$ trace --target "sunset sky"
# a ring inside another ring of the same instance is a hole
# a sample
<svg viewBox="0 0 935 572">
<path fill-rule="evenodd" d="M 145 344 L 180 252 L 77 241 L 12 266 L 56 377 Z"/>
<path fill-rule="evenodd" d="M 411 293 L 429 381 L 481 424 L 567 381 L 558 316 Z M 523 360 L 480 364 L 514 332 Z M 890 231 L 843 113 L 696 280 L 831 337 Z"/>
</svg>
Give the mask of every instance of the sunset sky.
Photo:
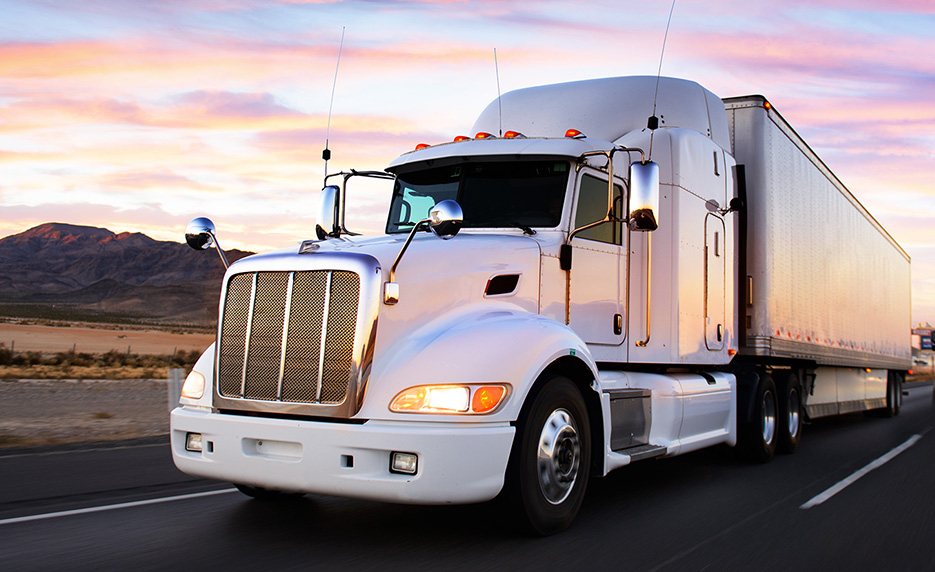
<svg viewBox="0 0 935 572">
<path fill-rule="evenodd" d="M 590 78 L 656 74 L 670 3 L 666 1 L 559 1 L 97 0 L 0 0 L 0 237 L 46 222 L 64 222 L 146 234 L 156 239 L 180 241 L 188 220 L 205 214 L 217 222 L 222 247 L 263 251 L 311 237 L 324 165 L 321 161 L 342 28 L 345 34 L 330 129 L 331 172 L 347 168 L 380 169 L 419 142 L 443 142 L 469 131 L 477 114 L 498 95 L 493 52 L 497 50 L 501 90 Z M 935 7 L 934 0 L 682 0 L 676 3 L 662 70 L 664 75 L 694 79 L 722 97 L 764 94 L 913 258 L 913 321 L 935 321 Z M 351 198 L 349 227 L 376 231 L 383 226 L 387 193 L 370 191 Z"/>
</svg>

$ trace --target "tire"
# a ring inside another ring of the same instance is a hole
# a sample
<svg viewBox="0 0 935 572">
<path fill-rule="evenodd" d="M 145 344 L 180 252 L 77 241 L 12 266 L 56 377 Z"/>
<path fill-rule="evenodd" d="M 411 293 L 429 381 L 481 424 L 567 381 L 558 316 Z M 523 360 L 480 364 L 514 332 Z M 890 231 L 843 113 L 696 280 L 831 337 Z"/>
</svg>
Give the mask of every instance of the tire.
<svg viewBox="0 0 935 572">
<path fill-rule="evenodd" d="M 262 501 L 270 501 L 282 497 L 284 493 L 282 491 L 267 489 L 255 486 L 238 484 L 234 483 L 235 487 L 243 494 L 252 498 Z"/>
<path fill-rule="evenodd" d="M 803 411 L 802 388 L 797 374 L 793 372 L 788 375 L 781 385 L 779 405 L 779 420 L 777 448 L 782 453 L 791 454 L 796 452 L 800 443 L 803 426 Z"/>
<path fill-rule="evenodd" d="M 582 505 L 589 477 L 591 458 L 590 428 L 586 405 L 578 389 L 570 379 L 562 376 L 555 376 L 547 380 L 520 416 L 507 474 L 507 484 L 513 503 L 521 516 L 535 533 L 545 536 L 556 533 L 570 526 Z"/>
<path fill-rule="evenodd" d="M 883 416 L 888 418 L 899 415 L 902 402 L 902 396 L 901 381 L 899 375 L 889 370 L 887 382 L 887 403 L 886 407 L 883 411 Z"/>
<path fill-rule="evenodd" d="M 777 448 L 779 420 L 779 412 L 776 386 L 771 376 L 765 374 L 758 383 L 752 422 L 745 427 L 746 437 L 746 452 L 748 457 L 755 462 L 762 463 L 769 462 L 774 456 Z"/>
</svg>

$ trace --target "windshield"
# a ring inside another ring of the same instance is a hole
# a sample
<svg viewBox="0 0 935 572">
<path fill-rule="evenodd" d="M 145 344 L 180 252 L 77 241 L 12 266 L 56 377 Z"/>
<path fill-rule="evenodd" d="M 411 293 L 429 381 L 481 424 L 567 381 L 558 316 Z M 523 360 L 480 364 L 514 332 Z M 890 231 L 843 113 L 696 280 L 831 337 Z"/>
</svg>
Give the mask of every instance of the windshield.
<svg viewBox="0 0 935 572">
<path fill-rule="evenodd" d="M 428 169 L 397 175 L 387 226 L 387 233 L 409 232 L 417 222 L 428 217 L 429 209 L 442 200 L 455 199 L 463 210 L 465 228 L 496 227 L 556 227 L 560 222 L 569 169 L 568 161 L 543 160 L 531 161 L 468 163 Z"/>
</svg>

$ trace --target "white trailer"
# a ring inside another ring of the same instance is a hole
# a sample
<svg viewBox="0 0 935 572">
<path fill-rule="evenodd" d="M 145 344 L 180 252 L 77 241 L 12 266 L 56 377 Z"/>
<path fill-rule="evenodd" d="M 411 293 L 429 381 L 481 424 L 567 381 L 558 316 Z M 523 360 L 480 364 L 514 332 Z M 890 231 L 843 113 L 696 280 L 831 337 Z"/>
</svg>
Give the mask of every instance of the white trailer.
<svg viewBox="0 0 935 572">
<path fill-rule="evenodd" d="M 746 252 L 739 257 L 745 268 L 740 329 L 741 353 L 758 363 L 798 365 L 787 373 L 804 380 L 809 394 L 806 411 L 813 417 L 886 407 L 888 374 L 910 368 L 911 349 L 906 324 L 910 323 L 910 260 L 907 254 L 762 96 L 725 99 L 734 156 L 745 172 L 745 196 Z M 899 402 L 898 383 L 890 383 L 890 399 L 898 410 Z"/>
<path fill-rule="evenodd" d="M 181 471 L 236 483 L 244 493 L 260 498 L 286 491 L 430 504 L 480 502 L 508 494 L 534 531 L 547 535 L 569 526 L 581 505 L 589 479 L 638 460 L 673 456 L 720 443 L 742 446 L 760 462 L 797 448 L 804 417 L 873 408 L 898 413 L 900 380 L 909 366 L 909 259 L 762 97 L 722 100 L 693 81 L 639 77 L 596 80 L 511 91 L 486 108 L 469 136 L 404 153 L 382 173 L 342 173 L 344 185 L 325 187 L 316 236 L 298 247 L 245 258 L 229 267 L 222 290 L 217 341 L 193 367 L 171 421 L 173 458 Z M 343 206 L 346 181 L 362 174 L 394 179 L 385 236 L 364 238 L 346 231 Z M 191 246 L 205 249 L 215 242 L 213 224 L 196 218 L 186 233 Z"/>
</svg>

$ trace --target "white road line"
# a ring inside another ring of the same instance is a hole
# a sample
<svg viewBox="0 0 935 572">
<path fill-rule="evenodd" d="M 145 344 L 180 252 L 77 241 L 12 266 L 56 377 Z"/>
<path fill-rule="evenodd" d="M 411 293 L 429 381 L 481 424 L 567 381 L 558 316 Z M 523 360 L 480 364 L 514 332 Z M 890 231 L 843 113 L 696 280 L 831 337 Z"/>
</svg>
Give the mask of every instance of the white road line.
<svg viewBox="0 0 935 572">
<path fill-rule="evenodd" d="M 57 512 L 5 519 L 0 520 L 0 525 L 42 520 L 67 516 L 115 510 L 125 508 L 183 500 L 210 496 L 228 493 L 237 491 L 235 489 L 224 489 L 218 490 L 145 500 L 93 507 Z"/>
<path fill-rule="evenodd" d="M 137 445 L 131 445 L 108 447 L 101 447 L 81 449 L 81 448 L 61 450 L 41 451 L 26 453 L 19 453 L 6 455 L 0 454 L 0 462 L 7 459 L 26 457 L 45 456 L 79 453 L 92 452 L 100 452 L 153 447 L 165 447 L 169 446 L 168 440 L 163 443 L 156 443 Z"/>
<path fill-rule="evenodd" d="M 851 475 L 800 506 L 800 509 L 808 509 L 823 503 L 859 479 L 873 470 L 882 466 L 913 445 L 923 437 L 917 433 L 902 444 L 885 454 Z"/>
</svg>

